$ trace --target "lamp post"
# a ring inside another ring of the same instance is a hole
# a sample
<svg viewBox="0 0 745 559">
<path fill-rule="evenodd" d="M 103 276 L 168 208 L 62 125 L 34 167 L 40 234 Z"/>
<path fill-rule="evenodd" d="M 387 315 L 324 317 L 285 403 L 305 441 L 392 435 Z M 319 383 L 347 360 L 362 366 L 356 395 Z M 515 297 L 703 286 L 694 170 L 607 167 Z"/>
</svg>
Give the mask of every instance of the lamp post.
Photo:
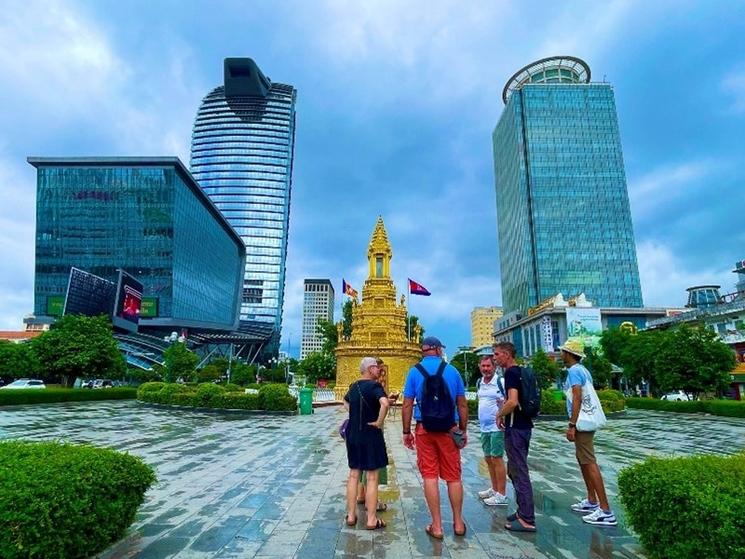
<svg viewBox="0 0 745 559">
<path fill-rule="evenodd" d="M 459 351 L 463 354 L 464 366 L 464 372 L 466 388 L 468 388 L 469 384 L 469 376 L 467 364 L 468 354 L 474 349 L 470 346 L 460 346 Z"/>
</svg>

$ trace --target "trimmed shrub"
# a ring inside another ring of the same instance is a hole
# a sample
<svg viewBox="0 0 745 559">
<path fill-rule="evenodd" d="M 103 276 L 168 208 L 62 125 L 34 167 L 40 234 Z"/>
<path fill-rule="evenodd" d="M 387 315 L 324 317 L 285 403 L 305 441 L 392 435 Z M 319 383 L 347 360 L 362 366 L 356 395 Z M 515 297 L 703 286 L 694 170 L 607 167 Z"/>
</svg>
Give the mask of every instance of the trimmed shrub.
<svg viewBox="0 0 745 559">
<path fill-rule="evenodd" d="M 0 557 L 7 559 L 34 558 L 54 559 L 81 558 L 93 556 L 121 538 L 133 520 L 147 490 L 156 480 L 153 470 L 139 458 L 107 449 L 96 448 L 92 446 L 41 442 L 3 441 L 0 446 Z"/>
<path fill-rule="evenodd" d="M 147 382 L 139 386 L 138 391 L 138 396 L 143 393 L 148 392 L 157 392 L 161 390 L 165 386 L 165 382 L 159 382 Z"/>
<path fill-rule="evenodd" d="M 643 409 L 661 411 L 689 413 L 704 412 L 704 403 L 701 401 L 672 401 L 660 400 L 652 398 L 630 398 L 626 401 L 629 408 Z"/>
<path fill-rule="evenodd" d="M 284 411 L 295 411 L 297 407 L 297 402 L 295 398 L 289 395 L 286 385 L 261 385 L 265 389 L 263 401 L 258 394 L 244 394 L 241 388 L 236 391 L 227 392 L 223 386 L 207 383 L 196 386 L 192 385 L 148 383 L 152 386 L 138 392 L 139 401 L 159 404 L 203 408 L 257 410 Z"/>
<path fill-rule="evenodd" d="M 602 407 L 605 413 L 623 411 L 626 406 L 626 401 L 624 396 L 620 391 L 607 389 L 597 391 Z"/>
<path fill-rule="evenodd" d="M 203 383 L 198 386 L 194 397 L 195 405 L 198 407 L 223 407 L 218 404 L 220 404 L 222 397 L 225 393 L 225 389 L 221 386 L 211 383 Z"/>
<path fill-rule="evenodd" d="M 541 395 L 541 415 L 557 415 L 566 416 L 567 414 L 565 399 L 556 400 L 554 396 L 553 390 L 542 390 Z"/>
<path fill-rule="evenodd" d="M 224 388 L 226 392 L 238 392 L 242 393 L 244 392 L 244 388 L 236 384 L 230 383 L 224 384 Z"/>
<path fill-rule="evenodd" d="M 261 408 L 270 411 L 276 411 L 293 410 L 297 409 L 297 399 L 289 394 L 287 385 L 281 384 L 262 384 L 260 388 L 258 397 Z"/>
<path fill-rule="evenodd" d="M 134 399 L 137 394 L 136 388 L 126 387 L 120 388 L 88 389 L 47 388 L 43 389 L 16 389 L 0 390 L 0 406 L 11 405 L 38 404 L 65 402 L 96 401 L 107 400 Z"/>
<path fill-rule="evenodd" d="M 478 399 L 472 400 L 467 400 L 469 419 L 474 419 L 478 420 Z"/>
<path fill-rule="evenodd" d="M 745 418 L 745 401 L 723 400 L 709 400 L 703 402 L 705 411 L 713 415 Z"/>
<path fill-rule="evenodd" d="M 745 556 L 745 532 L 742 528 L 742 520 L 745 516 L 745 453 L 735 456 L 725 457 L 713 455 L 667 459 L 653 458 L 621 470 L 618 479 L 621 500 L 626 510 L 629 524 L 639 535 L 642 543 L 653 559 L 687 559 L 691 557 L 704 557 L 714 559 L 727 559 Z"/>
</svg>

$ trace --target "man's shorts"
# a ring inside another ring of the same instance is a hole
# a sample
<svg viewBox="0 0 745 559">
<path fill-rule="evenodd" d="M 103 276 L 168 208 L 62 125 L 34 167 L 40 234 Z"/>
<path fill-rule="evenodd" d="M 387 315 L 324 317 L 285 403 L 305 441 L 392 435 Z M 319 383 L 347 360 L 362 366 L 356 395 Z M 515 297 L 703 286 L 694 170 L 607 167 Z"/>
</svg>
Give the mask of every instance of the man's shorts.
<svg viewBox="0 0 745 559">
<path fill-rule="evenodd" d="M 583 465 L 596 463 L 593 440 L 595 432 L 591 431 L 585 432 L 575 431 L 575 442 L 576 457 L 579 464 Z"/>
<path fill-rule="evenodd" d="M 418 423 L 415 430 L 415 440 L 417 456 L 417 466 L 424 479 L 441 478 L 446 481 L 461 481 L 461 462 L 460 453 L 450 433 L 431 433 L 426 431 L 421 423 Z"/>
<path fill-rule="evenodd" d="M 485 458 L 486 457 L 502 457 L 504 453 L 504 431 L 495 431 L 493 432 L 482 432 L 480 436 L 481 443 Z"/>
</svg>

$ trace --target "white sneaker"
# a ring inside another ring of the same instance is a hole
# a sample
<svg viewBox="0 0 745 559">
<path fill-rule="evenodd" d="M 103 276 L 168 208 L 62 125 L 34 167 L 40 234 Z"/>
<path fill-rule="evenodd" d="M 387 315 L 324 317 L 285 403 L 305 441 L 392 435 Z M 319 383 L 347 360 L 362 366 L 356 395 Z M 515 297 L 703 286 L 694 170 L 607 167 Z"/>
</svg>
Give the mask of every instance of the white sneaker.
<svg viewBox="0 0 745 559">
<path fill-rule="evenodd" d="M 507 497 L 497 492 L 494 492 L 494 495 L 488 498 L 484 499 L 483 504 L 490 506 L 506 506 L 508 503 Z"/>
<path fill-rule="evenodd" d="M 595 511 L 581 518 L 586 523 L 599 526 L 616 526 L 617 522 L 616 518 L 612 511 L 605 513 L 599 506 Z"/>
<path fill-rule="evenodd" d="M 491 487 L 486 490 L 478 492 L 478 496 L 482 499 L 486 499 L 494 496 L 498 492 L 494 491 Z"/>
<path fill-rule="evenodd" d="M 571 505 L 571 509 L 572 511 L 585 514 L 594 512 L 595 510 L 599 509 L 599 505 L 596 503 L 592 503 L 587 499 L 585 498 L 577 503 Z"/>
</svg>

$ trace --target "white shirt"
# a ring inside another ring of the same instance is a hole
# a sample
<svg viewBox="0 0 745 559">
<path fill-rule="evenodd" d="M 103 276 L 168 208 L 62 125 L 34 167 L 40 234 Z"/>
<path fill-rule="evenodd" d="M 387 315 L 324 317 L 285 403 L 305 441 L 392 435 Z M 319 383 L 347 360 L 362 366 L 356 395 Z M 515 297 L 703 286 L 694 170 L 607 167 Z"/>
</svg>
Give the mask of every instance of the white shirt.
<svg viewBox="0 0 745 559">
<path fill-rule="evenodd" d="M 496 432 L 500 430 L 497 426 L 496 421 L 496 416 L 506 400 L 504 385 L 504 379 L 495 373 L 491 380 L 488 383 L 479 378 L 477 395 L 478 401 L 478 414 L 481 432 Z"/>
</svg>

